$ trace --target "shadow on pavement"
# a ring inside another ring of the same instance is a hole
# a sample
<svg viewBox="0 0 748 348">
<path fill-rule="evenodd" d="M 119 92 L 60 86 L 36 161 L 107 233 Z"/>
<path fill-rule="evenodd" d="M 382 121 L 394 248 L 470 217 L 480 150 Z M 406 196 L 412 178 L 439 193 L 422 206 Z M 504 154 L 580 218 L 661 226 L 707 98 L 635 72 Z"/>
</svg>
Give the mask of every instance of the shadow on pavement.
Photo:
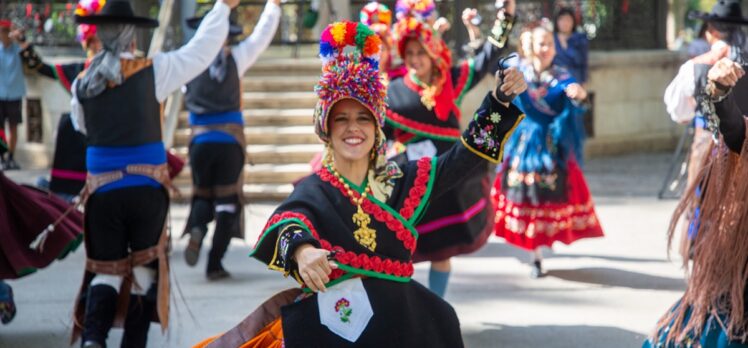
<svg viewBox="0 0 748 348">
<path fill-rule="evenodd" d="M 640 347 L 645 338 L 642 334 L 614 327 L 590 326 L 583 325 L 561 326 L 548 325 L 523 327 L 498 325 L 499 324 L 485 323 L 491 328 L 478 332 L 466 332 L 462 334 L 466 347 L 471 348 L 498 347 L 544 347 L 548 348 L 561 347 L 590 347 L 623 348 Z"/>
<path fill-rule="evenodd" d="M 461 258 L 488 257 L 511 257 L 516 259 L 525 264 L 529 264 L 531 260 L 530 253 L 524 250 L 502 242 L 492 242 L 487 244 L 477 252 L 465 255 L 460 255 Z M 636 258 L 621 256 L 595 255 L 585 254 L 554 253 L 545 248 L 543 250 L 543 259 L 564 258 L 572 258 L 576 259 L 583 258 L 593 258 L 617 262 L 669 262 L 664 258 Z"/>
<path fill-rule="evenodd" d="M 547 270 L 547 276 L 562 279 L 568 281 L 602 285 L 604 286 L 621 287 L 636 289 L 667 290 L 685 290 L 685 283 L 684 279 L 656 276 L 611 268 L 578 268 L 580 269 L 560 270 Z"/>
</svg>

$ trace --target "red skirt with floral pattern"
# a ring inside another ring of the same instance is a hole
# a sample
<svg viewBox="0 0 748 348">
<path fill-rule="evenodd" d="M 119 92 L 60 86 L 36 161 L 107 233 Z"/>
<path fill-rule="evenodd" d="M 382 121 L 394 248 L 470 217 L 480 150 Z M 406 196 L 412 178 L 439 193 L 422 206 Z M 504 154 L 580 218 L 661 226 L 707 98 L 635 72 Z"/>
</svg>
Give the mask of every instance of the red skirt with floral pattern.
<svg viewBox="0 0 748 348">
<path fill-rule="evenodd" d="M 567 200 L 563 202 L 553 202 L 541 201 L 536 204 L 528 202 L 519 203 L 509 200 L 502 189 L 502 174 L 496 178 L 492 194 L 495 210 L 495 234 L 503 238 L 509 243 L 527 250 L 533 250 L 541 246 L 551 247 L 554 242 L 559 241 L 566 244 L 570 244 L 580 238 L 603 237 L 603 232 L 595 211 L 591 196 L 583 175 L 575 161 L 568 161 L 567 165 L 566 186 Z"/>
</svg>

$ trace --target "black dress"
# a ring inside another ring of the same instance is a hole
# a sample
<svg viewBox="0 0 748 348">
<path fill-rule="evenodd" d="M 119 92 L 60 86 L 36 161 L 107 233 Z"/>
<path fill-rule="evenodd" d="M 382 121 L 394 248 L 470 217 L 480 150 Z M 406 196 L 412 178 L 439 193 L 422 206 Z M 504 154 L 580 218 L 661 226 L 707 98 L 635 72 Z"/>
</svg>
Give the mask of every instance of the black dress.
<svg viewBox="0 0 748 348">
<path fill-rule="evenodd" d="M 489 73 L 495 73 L 503 48 L 487 41 L 476 55 L 452 67 L 443 88 L 448 90 L 441 98 L 435 98 L 436 105 L 430 110 L 421 102 L 422 89 L 409 74 L 390 82 L 387 93 L 388 106 L 385 130 L 388 139 L 405 145 L 409 149 L 396 160 L 400 163 L 425 156 L 442 155 L 460 140 L 460 105 L 464 96 Z M 491 182 L 488 167 L 484 166 L 480 171 L 460 177 L 460 183 L 449 192 L 445 192 L 431 203 L 429 211 L 417 224 L 416 228 L 421 236 L 414 259 L 418 261 L 434 261 L 443 260 L 455 255 L 473 252 L 484 245 L 493 230 L 493 209 L 490 197 Z"/>
<path fill-rule="evenodd" d="M 69 113 L 62 113 L 58 124 L 49 190 L 55 193 L 75 196 L 81 191 L 85 183 L 86 173 L 86 140 L 83 134 L 75 130 Z M 24 65 L 31 70 L 35 70 L 41 75 L 58 81 L 63 88 L 70 92 L 72 82 L 86 67 L 86 63 L 51 64 L 43 63 L 30 44 L 21 54 Z"/>
<path fill-rule="evenodd" d="M 459 347 L 463 346 L 458 319 L 452 306 L 410 278 L 413 273 L 413 254 L 421 240 L 414 226 L 422 214 L 429 215 L 429 202 L 440 199 L 470 178 L 483 175 L 487 171 L 486 158 L 497 160 L 502 148 L 491 148 L 475 143 L 473 137 L 466 137 L 440 156 L 411 161 L 400 166 L 403 175 L 395 181 L 392 192 L 385 203 L 367 195 L 361 204 L 363 211 L 371 217 L 369 227 L 375 231 L 376 246 L 371 249 L 360 243 L 354 236 L 358 227 L 352 219 L 358 208 L 353 202 L 363 189 L 345 181 L 356 193 L 352 200 L 342 182 L 325 167 L 300 182 L 292 194 L 274 213 L 268 222 L 251 256 L 269 265 L 270 269 L 281 271 L 302 283 L 296 265 L 290 258 L 297 246 L 308 243 L 333 252 L 333 259 L 340 267 L 331 274 L 328 290 L 353 279 L 361 279 L 373 313 L 364 330 L 354 343 L 342 338 L 320 322 L 320 309 L 316 294 L 308 294 L 281 308 L 281 318 L 285 347 Z M 505 108 L 488 95 L 470 126 L 485 129 L 490 122 L 492 131 L 485 136 L 503 140 L 522 118 L 519 110 L 513 106 Z M 503 116 L 496 123 L 488 116 L 496 111 Z M 359 310 L 355 303 L 349 303 L 354 313 Z"/>
</svg>

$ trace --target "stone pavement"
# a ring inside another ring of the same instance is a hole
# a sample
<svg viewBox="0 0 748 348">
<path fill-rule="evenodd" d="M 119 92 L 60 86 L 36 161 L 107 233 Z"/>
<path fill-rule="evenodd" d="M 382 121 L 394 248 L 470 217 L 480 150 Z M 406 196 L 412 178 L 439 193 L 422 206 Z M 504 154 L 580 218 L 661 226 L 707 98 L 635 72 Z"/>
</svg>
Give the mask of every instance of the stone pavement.
<svg viewBox="0 0 748 348">
<path fill-rule="evenodd" d="M 478 253 L 454 259 L 452 276 L 446 298 L 458 311 L 467 347 L 638 347 L 660 316 L 682 294 L 684 283 L 678 260 L 667 261 L 665 232 L 676 201 L 659 201 L 655 197 L 668 166 L 669 153 L 633 155 L 589 160 L 585 169 L 606 234 L 605 238 L 581 241 L 571 246 L 557 245 L 553 251 L 545 250 L 547 277 L 537 280 L 529 279 L 529 255 L 494 238 Z M 247 257 L 250 248 L 274 206 L 265 204 L 253 204 L 248 207 L 247 243 L 234 242 L 224 262 L 233 277 L 229 280 L 212 283 L 204 278 L 205 251 L 197 268 L 188 268 L 182 259 L 186 241 L 177 239 L 172 257 L 173 272 L 176 279 L 172 307 L 172 329 L 164 336 L 154 324 L 150 333 L 150 347 L 188 347 L 201 339 L 230 328 L 274 292 L 295 285 L 292 281 L 266 269 L 262 264 Z M 68 347 L 72 303 L 82 275 L 84 253 L 81 249 L 66 259 L 28 277 L 10 282 L 15 290 L 19 314 L 10 325 L 0 327 L 0 347 Z M 182 230 L 188 210 L 185 205 L 175 205 L 172 213 L 175 235 Z M 418 264 L 415 280 L 425 282 L 429 265 Z M 37 172 L 10 172 L 11 177 L 29 182 Z M 118 347 L 121 330 L 113 330 L 108 345 Z"/>
</svg>

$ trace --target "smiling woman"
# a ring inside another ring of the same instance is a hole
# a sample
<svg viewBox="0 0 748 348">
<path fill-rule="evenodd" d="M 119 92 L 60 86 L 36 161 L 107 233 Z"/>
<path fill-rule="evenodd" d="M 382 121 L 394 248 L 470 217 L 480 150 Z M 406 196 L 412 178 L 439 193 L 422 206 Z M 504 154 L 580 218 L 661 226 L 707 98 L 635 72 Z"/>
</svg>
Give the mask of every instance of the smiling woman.
<svg viewBox="0 0 748 348">
<path fill-rule="evenodd" d="M 370 162 L 374 157 L 373 151 L 376 135 L 376 129 L 374 117 L 371 111 L 354 99 L 344 99 L 337 102 L 333 107 L 330 113 L 332 117 L 330 121 L 331 136 L 330 147 L 336 150 L 332 152 L 328 151 L 328 154 L 333 154 L 334 160 L 339 171 L 359 186 L 365 178 L 352 175 L 357 172 L 365 174 Z M 364 170 L 357 169 L 362 167 Z"/>
<path fill-rule="evenodd" d="M 343 22 L 330 25 L 323 34 L 320 50 L 325 62 L 320 82 L 316 88 L 319 98 L 314 120 L 316 132 L 328 146 L 325 163 L 319 171 L 299 182 L 292 194 L 272 215 L 251 254 L 255 258 L 299 282 L 300 288 L 287 290 L 274 296 L 236 327 L 217 337 L 205 340 L 195 347 L 349 347 L 353 344 L 368 347 L 403 346 L 426 347 L 463 347 L 457 314 L 448 303 L 411 279 L 413 272 L 413 257 L 419 236 L 415 226 L 432 200 L 469 177 L 487 170 L 487 160 L 497 161 L 501 156 L 503 142 L 522 118 L 520 111 L 488 94 L 462 139 L 442 156 L 407 162 L 399 165 L 386 159 L 386 140 L 383 132 L 385 87 L 380 83 L 377 56 L 376 35 L 363 24 Z M 526 86 L 518 71 L 509 70 L 500 91 L 507 94 L 521 93 Z M 345 46 L 356 46 L 356 52 L 342 53 Z"/>
</svg>

